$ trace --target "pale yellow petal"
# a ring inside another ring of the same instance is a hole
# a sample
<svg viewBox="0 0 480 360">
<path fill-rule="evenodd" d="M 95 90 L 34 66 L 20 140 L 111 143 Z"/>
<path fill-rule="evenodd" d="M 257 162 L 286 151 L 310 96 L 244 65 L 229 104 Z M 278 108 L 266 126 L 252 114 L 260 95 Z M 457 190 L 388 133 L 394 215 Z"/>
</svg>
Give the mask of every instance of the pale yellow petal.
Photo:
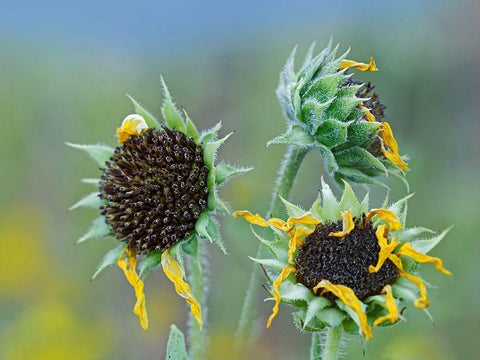
<svg viewBox="0 0 480 360">
<path fill-rule="evenodd" d="M 430 301 L 427 300 L 427 293 L 426 288 L 422 280 L 418 277 L 413 275 L 406 272 L 401 271 L 399 276 L 402 276 L 406 278 L 410 281 L 414 283 L 419 289 L 420 293 L 420 298 L 419 298 L 414 301 L 414 305 L 418 308 L 422 309 L 426 308 L 430 305 Z"/>
<path fill-rule="evenodd" d="M 329 234 L 329 236 L 340 237 L 344 237 L 350 233 L 354 228 L 354 223 L 352 215 L 352 211 L 350 208 L 350 210 L 342 212 L 341 211 L 342 223 L 342 232 L 333 232 Z"/>
<path fill-rule="evenodd" d="M 303 215 L 298 217 L 289 217 L 287 221 L 288 227 L 292 227 L 296 224 L 312 225 L 316 225 L 320 223 L 320 220 L 316 219 L 313 214 L 309 212 L 308 212 Z"/>
<path fill-rule="evenodd" d="M 131 114 L 126 117 L 122 122 L 121 127 L 117 128 L 117 133 L 118 139 L 120 143 L 124 143 L 131 136 L 138 136 L 143 134 L 148 128 L 148 126 L 142 116 L 135 114 Z"/>
<path fill-rule="evenodd" d="M 402 247 L 398 251 L 397 255 L 403 255 L 408 256 L 418 262 L 423 263 L 433 263 L 438 270 L 447 275 L 452 275 L 451 272 L 443 268 L 443 265 L 441 259 L 434 257 L 429 256 L 418 252 L 413 249 L 410 243 L 404 243 Z"/>
<path fill-rule="evenodd" d="M 377 263 L 375 267 L 370 265 L 368 269 L 370 273 L 375 273 L 379 271 L 385 262 L 390 256 L 399 244 L 395 237 L 388 243 L 386 225 L 380 225 L 376 231 L 376 236 L 380 247 L 380 251 L 378 255 L 378 259 Z"/>
<path fill-rule="evenodd" d="M 295 272 L 297 270 L 294 268 L 289 266 L 285 266 L 282 271 L 277 278 L 273 283 L 272 288 L 273 286 L 273 292 L 275 303 L 275 304 L 272 310 L 272 313 L 267 322 L 267 327 L 268 329 L 271 325 L 272 320 L 275 318 L 278 313 L 279 309 L 279 304 L 281 300 L 281 297 L 279 292 L 279 288 L 281 284 L 290 274 Z"/>
<path fill-rule="evenodd" d="M 353 290 L 346 286 L 340 285 L 335 285 L 327 280 L 323 280 L 312 289 L 315 294 L 318 290 L 318 289 L 323 288 L 321 295 L 327 292 L 332 292 L 336 296 L 350 308 L 357 313 L 361 326 L 362 331 L 365 336 L 367 340 L 372 337 L 372 328 L 368 325 L 367 320 L 367 316 L 363 311 L 359 300 L 355 294 Z"/>
<path fill-rule="evenodd" d="M 168 278 L 174 285 L 176 292 L 181 296 L 186 299 L 186 301 L 190 306 L 192 314 L 199 327 L 201 328 L 203 327 L 203 323 L 201 311 L 201 305 L 195 297 L 192 292 L 190 287 L 188 283 L 183 280 L 184 274 L 180 265 L 176 262 L 174 258 L 169 255 L 170 248 L 162 252 L 161 261 L 163 270 Z"/>
<path fill-rule="evenodd" d="M 244 218 L 247 221 L 252 224 L 258 225 L 264 227 L 268 227 L 268 222 L 259 215 L 258 213 L 254 215 L 251 212 L 247 211 L 235 211 L 233 214 L 234 217 L 240 216 Z"/>
<path fill-rule="evenodd" d="M 398 218 L 394 213 L 389 210 L 385 209 L 373 209 L 367 214 L 366 221 L 371 221 L 372 217 L 376 215 L 381 219 L 386 222 L 389 226 L 389 230 L 392 231 L 397 231 L 402 229 L 402 226 Z"/>
<path fill-rule="evenodd" d="M 386 285 L 382 291 L 382 293 L 386 293 L 385 301 L 385 305 L 389 313 L 389 314 L 378 318 L 374 321 L 373 326 L 375 327 L 385 321 L 389 320 L 392 324 L 396 322 L 398 319 L 398 310 L 396 306 L 392 291 L 392 289 L 390 285 Z"/>
<path fill-rule="evenodd" d="M 358 70 L 363 71 L 378 71 L 378 68 L 377 68 L 375 63 L 373 57 L 370 57 L 370 60 L 368 64 L 358 62 L 350 60 L 343 60 L 339 66 L 339 70 L 352 67 Z"/>
<path fill-rule="evenodd" d="M 270 218 L 267 223 L 274 227 L 281 230 L 282 231 L 286 232 L 290 232 L 292 230 L 293 226 L 289 226 L 284 220 L 277 218 Z"/>
<path fill-rule="evenodd" d="M 134 289 L 137 301 L 134 307 L 134 313 L 139 317 L 141 325 L 144 330 L 148 329 L 148 320 L 146 308 L 146 301 L 144 293 L 144 285 L 139 277 L 136 272 L 136 254 L 134 249 L 128 249 L 126 247 L 119 258 L 117 262 L 118 266 L 122 269 L 128 281 Z M 125 260 L 125 253 L 127 256 L 127 260 Z"/>
<path fill-rule="evenodd" d="M 294 264 L 294 260 L 293 257 L 297 248 L 303 245 L 303 241 L 300 236 L 308 235 L 315 231 L 315 229 L 310 229 L 303 227 L 297 227 L 291 237 L 289 241 L 288 259 L 288 263 L 293 264 Z"/>
</svg>

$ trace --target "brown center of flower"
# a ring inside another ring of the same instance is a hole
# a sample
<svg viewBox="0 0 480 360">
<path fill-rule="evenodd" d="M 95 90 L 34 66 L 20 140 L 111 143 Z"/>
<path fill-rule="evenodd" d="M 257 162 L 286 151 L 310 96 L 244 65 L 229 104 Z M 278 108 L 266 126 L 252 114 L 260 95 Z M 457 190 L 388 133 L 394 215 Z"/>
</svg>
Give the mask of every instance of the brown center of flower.
<svg viewBox="0 0 480 360">
<path fill-rule="evenodd" d="M 333 232 L 338 232 L 342 230 L 342 222 L 319 224 L 313 233 L 306 237 L 303 245 L 299 248 L 296 260 L 296 280 L 312 290 L 321 280 L 328 280 L 333 284 L 346 286 L 352 289 L 360 300 L 376 294 L 380 294 L 385 285 L 392 284 L 398 277 L 398 269 L 388 258 L 378 272 L 370 273 L 368 269 L 370 265 L 374 266 L 377 264 L 380 247 L 375 232 L 370 221 L 365 223 L 364 219 L 354 218 L 355 228 L 347 235 L 343 237 L 329 236 Z M 326 292 L 325 297 L 334 300 L 335 296 Z"/>
<path fill-rule="evenodd" d="M 100 188 L 101 197 L 109 202 L 102 209 L 102 213 L 111 227 L 116 238 L 128 243 L 129 248 L 135 248 L 139 253 L 168 249 L 177 242 L 190 235 L 201 212 L 206 208 L 209 191 L 207 184 L 208 168 L 204 165 L 202 148 L 194 143 L 193 139 L 178 131 L 165 129 L 161 130 L 149 129 L 139 136 L 132 136 L 122 145 L 116 148 L 101 177 Z"/>
</svg>

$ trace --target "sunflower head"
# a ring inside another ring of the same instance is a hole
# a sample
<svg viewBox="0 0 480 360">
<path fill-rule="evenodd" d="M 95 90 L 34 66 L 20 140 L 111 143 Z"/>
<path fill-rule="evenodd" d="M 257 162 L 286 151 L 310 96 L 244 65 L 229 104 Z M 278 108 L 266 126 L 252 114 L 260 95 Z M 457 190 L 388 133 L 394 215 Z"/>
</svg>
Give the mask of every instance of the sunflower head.
<svg viewBox="0 0 480 360">
<path fill-rule="evenodd" d="M 405 221 L 408 197 L 390 205 L 375 209 L 369 209 L 368 194 L 360 203 L 347 182 L 340 202 L 336 199 L 329 186 L 322 181 L 322 188 L 318 198 L 308 212 L 283 199 L 289 218 L 285 221 L 276 218 L 264 219 L 247 211 L 236 211 L 233 216 L 241 216 L 253 224 L 271 228 L 275 235 L 273 240 L 265 239 L 254 232 L 255 236 L 270 252 L 270 258 L 252 259 L 263 266 L 272 286 L 271 293 L 275 304 L 267 325 L 268 327 L 278 312 L 280 301 L 292 305 L 298 309 L 293 315 L 295 324 L 302 330 L 318 331 L 326 327 L 342 326 L 347 332 L 363 334 L 367 340 L 372 337 L 372 328 L 379 325 L 389 325 L 403 319 L 398 309 L 406 302 L 413 302 L 417 308 L 426 309 L 430 303 L 427 298 L 427 287 L 417 273 L 419 263 L 431 263 L 444 274 L 451 275 L 443 266 L 441 260 L 427 255 L 443 238 L 449 230 L 427 239 L 418 239 L 425 234 L 434 232 L 423 227 L 405 228 Z"/>
<path fill-rule="evenodd" d="M 230 178 L 251 169 L 214 163 L 217 150 L 231 134 L 218 140 L 217 136 L 221 123 L 199 134 L 187 113 L 178 111 L 162 78 L 165 97 L 162 110 L 165 123 L 161 124 L 137 102 L 130 97 L 137 113 L 127 116 L 117 129 L 118 144 L 115 148 L 102 144 L 90 145 L 66 144 L 85 151 L 97 162 L 102 172 L 100 178 L 83 180 L 99 188 L 75 204 L 70 209 L 82 207 L 100 209 L 101 215 L 93 221 L 91 228 L 76 242 L 82 242 L 88 239 L 112 236 L 121 243 L 105 255 L 94 276 L 111 264 L 118 263 L 137 293 L 137 303 L 134 310 L 141 319 L 143 328 L 147 328 L 147 321 L 142 279 L 155 267 L 160 264 L 180 295 L 186 298 L 199 325 L 201 326 L 201 310 L 188 285 L 183 281 L 184 269 L 174 260 L 176 256 L 182 265 L 182 249 L 191 256 L 197 255 L 199 240 L 206 239 L 218 245 L 225 251 L 217 225 L 211 214 L 219 212 L 229 213 L 229 208 L 218 196 L 218 187 Z M 138 275 L 136 271 L 139 256 L 141 261 Z"/>
<path fill-rule="evenodd" d="M 331 44 L 317 55 L 313 57 L 314 45 L 313 43 L 299 71 L 295 71 L 295 62 L 296 48 L 290 55 L 281 74 L 277 94 L 287 121 L 287 131 L 269 142 L 269 144 L 287 144 L 318 149 L 323 158 L 327 171 L 339 182 L 343 184 L 342 179 L 360 183 L 382 184 L 376 177 L 389 174 L 400 175 L 403 179 L 408 166 L 399 155 L 398 145 L 393 135 L 390 125 L 384 121 L 384 105 L 380 102 L 378 94 L 373 92 L 374 86 L 353 79 L 352 74 L 347 72 L 351 68 L 363 71 L 378 71 L 373 58 L 366 64 L 346 59 L 348 52 L 338 57 L 336 55 L 338 46 L 332 49 Z"/>
</svg>

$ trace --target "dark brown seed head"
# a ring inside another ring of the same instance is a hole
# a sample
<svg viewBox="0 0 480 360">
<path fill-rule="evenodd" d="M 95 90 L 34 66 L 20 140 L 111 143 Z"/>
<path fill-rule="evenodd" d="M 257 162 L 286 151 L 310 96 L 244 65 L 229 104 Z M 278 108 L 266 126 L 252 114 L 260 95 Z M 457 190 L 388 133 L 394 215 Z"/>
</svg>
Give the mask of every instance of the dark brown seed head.
<svg viewBox="0 0 480 360">
<path fill-rule="evenodd" d="M 127 242 L 130 248 L 135 248 L 138 253 L 142 253 L 169 248 L 177 242 L 190 235 L 201 212 L 206 208 L 209 191 L 207 184 L 208 168 L 204 165 L 202 148 L 194 143 L 193 139 L 175 130 L 159 130 L 149 129 L 139 136 L 132 136 L 122 145 L 116 148 L 114 154 L 106 165 L 100 183 L 100 196 L 108 202 L 101 210 L 117 239 Z"/>
<path fill-rule="evenodd" d="M 397 267 L 388 258 L 378 273 L 369 273 L 368 268 L 377 264 L 380 247 L 375 232 L 370 221 L 365 223 L 364 218 L 355 218 L 355 227 L 349 234 L 342 238 L 328 236 L 332 232 L 342 231 L 342 222 L 319 224 L 313 233 L 306 237 L 303 245 L 299 248 L 296 263 L 296 280 L 312 290 L 321 281 L 325 279 L 336 285 L 343 285 L 352 289 L 360 300 L 376 294 L 380 294 L 385 285 L 393 283 L 398 277 Z M 327 292 L 324 296 L 332 300 L 336 298 L 333 294 Z"/>
</svg>

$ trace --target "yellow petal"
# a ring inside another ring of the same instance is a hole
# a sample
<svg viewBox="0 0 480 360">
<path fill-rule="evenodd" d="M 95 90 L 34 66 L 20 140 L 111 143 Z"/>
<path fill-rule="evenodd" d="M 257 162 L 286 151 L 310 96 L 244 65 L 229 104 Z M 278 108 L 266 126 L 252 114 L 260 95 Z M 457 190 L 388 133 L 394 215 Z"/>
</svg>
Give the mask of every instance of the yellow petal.
<svg viewBox="0 0 480 360">
<path fill-rule="evenodd" d="M 390 254 L 388 258 L 389 258 L 399 270 L 403 271 L 403 265 L 401 259 L 397 255 L 392 253 L 393 254 Z"/>
<path fill-rule="evenodd" d="M 294 256 L 297 247 L 299 247 L 303 245 L 303 240 L 299 237 L 306 235 L 308 235 L 315 231 L 315 229 L 310 229 L 303 227 L 296 227 L 295 231 L 291 237 L 289 242 L 288 259 L 288 263 L 293 264 L 294 264 L 293 256 Z"/>
<path fill-rule="evenodd" d="M 399 155 L 392 152 L 382 147 L 381 150 L 384 156 L 392 163 L 398 167 L 404 172 L 408 171 L 408 166 L 402 159 Z"/>
<path fill-rule="evenodd" d="M 352 211 L 350 208 L 350 210 L 343 212 L 341 212 L 342 222 L 342 228 L 343 226 L 342 232 L 330 233 L 329 236 L 340 237 L 344 237 L 350 233 L 354 228 L 354 223 L 352 215 Z"/>
<path fill-rule="evenodd" d="M 396 255 L 403 255 L 408 256 L 418 262 L 423 263 L 433 263 L 438 270 L 447 275 L 452 275 L 451 272 L 443 268 L 442 260 L 436 257 L 431 257 L 427 255 L 418 252 L 413 249 L 410 243 L 404 243 Z"/>
<path fill-rule="evenodd" d="M 148 320 L 146 308 L 146 302 L 144 292 L 144 285 L 139 277 L 136 272 L 136 254 L 134 249 L 128 249 L 126 247 L 119 258 L 117 262 L 118 266 L 123 270 L 126 277 L 128 281 L 132 286 L 134 288 L 137 301 L 134 307 L 134 313 L 140 318 L 140 322 L 143 329 L 148 329 Z M 127 255 L 128 263 L 124 258 L 126 253 Z"/>
<path fill-rule="evenodd" d="M 296 224 L 312 225 L 316 225 L 320 223 L 320 222 L 321 221 L 314 217 L 312 213 L 308 212 L 303 215 L 298 217 L 289 217 L 287 221 L 288 226 L 292 227 Z"/>
<path fill-rule="evenodd" d="M 378 318 L 374 321 L 373 326 L 375 327 L 385 321 L 389 319 L 392 324 L 395 323 L 398 319 L 398 310 L 396 306 L 392 291 L 392 289 L 390 285 L 386 285 L 382 291 L 382 293 L 386 293 L 385 301 L 385 305 L 387 309 L 389 312 L 389 314 Z"/>
<path fill-rule="evenodd" d="M 402 276 L 406 278 L 412 282 L 419 288 L 420 294 L 420 298 L 419 298 L 414 301 L 414 305 L 418 308 L 422 309 L 426 308 L 430 305 L 430 301 L 427 300 L 427 293 L 426 288 L 423 282 L 420 278 L 406 272 L 401 271 L 399 276 Z"/>
<path fill-rule="evenodd" d="M 362 63 L 350 60 L 343 60 L 339 67 L 339 70 L 346 68 L 353 67 L 358 70 L 363 71 L 378 71 L 378 68 L 377 68 L 375 63 L 373 57 L 370 57 L 370 59 L 369 64 Z"/>
<path fill-rule="evenodd" d="M 386 121 L 380 127 L 381 131 L 380 135 L 383 140 L 383 144 L 387 146 L 390 150 L 385 149 L 382 145 L 382 153 L 394 164 L 404 171 L 404 172 L 408 170 L 408 165 L 403 161 L 399 155 L 399 151 L 398 144 L 395 138 L 394 138 L 392 130 L 390 126 Z"/>
<path fill-rule="evenodd" d="M 292 230 L 293 226 L 289 226 L 284 220 L 277 218 L 270 218 L 267 223 L 274 227 L 281 230 L 282 231 L 286 232 L 290 232 Z"/>
<path fill-rule="evenodd" d="M 172 281 L 175 287 L 176 292 L 181 296 L 186 299 L 186 301 L 190 306 L 192 314 L 198 325 L 201 329 L 203 327 L 203 323 L 200 304 L 193 294 L 190 287 L 188 283 L 183 280 L 184 276 L 183 270 L 173 257 L 172 258 L 169 254 L 170 249 L 166 249 L 168 250 L 163 251 L 161 258 L 161 262 L 163 270 L 170 281 Z"/>
<path fill-rule="evenodd" d="M 389 244 L 386 237 L 387 233 L 386 225 L 381 225 L 377 228 L 376 235 L 380 249 L 377 263 L 375 267 L 371 265 L 369 267 L 369 273 L 375 273 L 379 271 L 385 262 L 390 256 L 398 245 L 400 243 L 394 237 Z"/>
<path fill-rule="evenodd" d="M 366 221 L 371 221 L 372 217 L 376 215 L 381 219 L 386 222 L 389 226 L 389 230 L 392 231 L 397 231 L 402 229 L 402 226 L 398 218 L 394 213 L 389 210 L 385 209 L 373 209 L 367 214 Z"/>
<path fill-rule="evenodd" d="M 365 111 L 364 114 L 365 118 L 370 122 L 376 122 L 376 120 L 375 116 L 371 113 L 369 109 L 363 105 L 361 105 L 360 108 Z"/>
<path fill-rule="evenodd" d="M 272 310 L 272 313 L 267 322 L 267 328 L 271 326 L 272 321 L 278 313 L 279 309 L 279 304 L 281 299 L 280 295 L 279 290 L 278 290 L 281 284 L 290 274 L 295 272 L 297 270 L 294 268 L 289 266 L 285 266 L 282 271 L 277 278 L 273 283 L 273 292 L 275 303 L 275 304 Z"/>
<path fill-rule="evenodd" d="M 261 217 L 258 213 L 254 215 L 251 212 L 247 211 L 235 211 L 233 214 L 234 217 L 240 216 L 244 218 L 247 221 L 252 224 L 258 225 L 264 227 L 268 227 L 268 224 L 266 220 Z"/>
<path fill-rule="evenodd" d="M 144 131 L 148 130 L 148 126 L 142 116 L 135 114 L 131 114 L 124 119 L 120 128 L 117 128 L 117 134 L 119 142 L 123 143 L 128 140 L 129 136 L 137 136 L 142 135 Z"/>
<path fill-rule="evenodd" d="M 367 340 L 372 337 L 372 328 L 368 325 L 367 320 L 367 316 L 363 311 L 359 300 L 355 294 L 353 290 L 346 286 L 340 285 L 335 285 L 327 280 L 323 280 L 312 289 L 315 294 L 318 290 L 318 289 L 323 288 L 322 295 L 326 292 L 331 292 L 347 305 L 349 307 L 357 313 L 361 326 L 362 331 L 364 334 Z"/>
</svg>

